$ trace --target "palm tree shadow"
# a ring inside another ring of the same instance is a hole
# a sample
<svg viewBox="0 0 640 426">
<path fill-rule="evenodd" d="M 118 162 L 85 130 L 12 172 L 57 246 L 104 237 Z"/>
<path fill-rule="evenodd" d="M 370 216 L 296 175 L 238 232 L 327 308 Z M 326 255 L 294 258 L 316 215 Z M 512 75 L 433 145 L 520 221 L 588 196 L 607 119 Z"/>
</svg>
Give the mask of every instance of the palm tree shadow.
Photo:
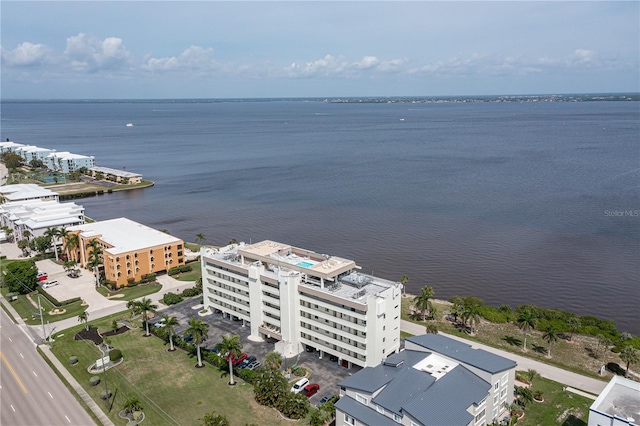
<svg viewBox="0 0 640 426">
<path fill-rule="evenodd" d="M 547 348 L 546 348 L 543 346 L 538 345 L 534 343 L 532 345 L 533 352 L 534 351 L 541 354 L 547 354 Z"/>
<path fill-rule="evenodd" d="M 522 345 L 522 341 L 518 338 L 511 336 L 504 336 L 502 339 L 510 345 L 513 346 L 520 346 Z"/>
</svg>

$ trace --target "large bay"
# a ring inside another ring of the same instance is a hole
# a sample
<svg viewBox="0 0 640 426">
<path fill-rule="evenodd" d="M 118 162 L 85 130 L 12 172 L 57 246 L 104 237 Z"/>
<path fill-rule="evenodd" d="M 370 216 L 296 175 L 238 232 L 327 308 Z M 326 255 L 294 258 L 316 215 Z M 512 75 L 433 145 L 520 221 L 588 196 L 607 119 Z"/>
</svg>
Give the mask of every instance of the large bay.
<svg viewBox="0 0 640 426">
<path fill-rule="evenodd" d="M 186 101 L 104 102 L 2 102 L 2 139 L 96 157 L 97 165 L 137 172 L 156 183 L 155 187 L 79 200 L 90 217 L 100 220 L 124 216 L 194 242 L 197 233 L 205 234 L 209 244 L 224 244 L 232 238 L 248 242 L 269 239 L 355 260 L 367 272 L 397 281 L 403 273 L 410 277 L 409 292 L 431 284 L 440 299 L 456 295 L 477 295 L 491 305 L 529 303 L 615 320 L 620 330 L 639 334 L 640 277 L 640 131 L 639 102 L 334 103 L 313 101 L 242 101 L 226 102 Z"/>
</svg>

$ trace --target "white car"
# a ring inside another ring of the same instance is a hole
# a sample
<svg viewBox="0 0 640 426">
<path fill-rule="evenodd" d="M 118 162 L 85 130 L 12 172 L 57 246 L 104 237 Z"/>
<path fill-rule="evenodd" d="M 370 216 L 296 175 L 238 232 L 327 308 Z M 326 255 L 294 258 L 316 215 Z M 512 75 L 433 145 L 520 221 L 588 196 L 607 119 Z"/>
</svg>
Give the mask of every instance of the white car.
<svg viewBox="0 0 640 426">
<path fill-rule="evenodd" d="M 53 281 L 49 281 L 45 282 L 42 286 L 43 288 L 47 288 L 55 286 L 59 284 L 58 281 L 54 280 Z"/>
<path fill-rule="evenodd" d="M 309 384 L 309 380 L 306 378 L 301 378 L 303 379 L 299 379 L 292 387 L 290 392 L 297 393 L 301 392 L 304 387 Z"/>
</svg>

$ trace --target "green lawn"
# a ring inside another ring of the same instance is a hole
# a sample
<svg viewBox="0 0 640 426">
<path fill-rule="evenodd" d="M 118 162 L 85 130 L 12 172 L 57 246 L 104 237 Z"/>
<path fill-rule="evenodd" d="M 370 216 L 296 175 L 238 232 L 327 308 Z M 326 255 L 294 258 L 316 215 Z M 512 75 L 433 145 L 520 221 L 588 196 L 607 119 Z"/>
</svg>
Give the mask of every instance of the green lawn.
<svg viewBox="0 0 640 426">
<path fill-rule="evenodd" d="M 102 286 L 96 289 L 100 294 L 106 297 L 110 294 L 112 298 L 115 295 L 123 295 L 123 297 L 120 297 L 116 300 L 120 300 L 129 301 L 144 296 L 158 292 L 162 287 L 162 285 L 156 282 L 152 283 L 146 284 L 140 284 L 136 286 L 132 287 L 125 287 L 120 289 L 116 291 L 111 291 L 105 287 Z"/>
<path fill-rule="evenodd" d="M 125 423 L 117 416 L 125 399 L 134 396 L 139 398 L 143 405 L 146 418 L 144 424 L 155 425 L 198 425 L 205 412 L 214 411 L 225 416 L 235 425 L 253 424 L 260 425 L 291 425 L 299 422 L 285 421 L 274 411 L 261 406 L 254 401 L 252 387 L 239 380 L 237 386 L 227 386 L 228 377 L 209 365 L 201 369 L 194 368 L 197 361 L 181 350 L 169 353 L 164 342 L 155 337 L 143 337 L 142 329 L 132 329 L 121 335 L 109 337 L 111 345 L 121 350 L 125 359 L 124 363 L 106 372 L 108 386 L 115 394 L 115 401 L 110 412 L 107 404 L 99 399 L 99 393 L 104 390 L 104 380 L 96 387 L 90 387 L 87 369 L 101 354 L 91 341 L 73 341 L 74 334 L 83 327 L 79 326 L 64 331 L 64 336 L 57 337 L 52 350 L 65 366 L 70 356 L 78 356 L 78 365 L 68 367 L 70 372 L 103 409 L 116 425 Z M 113 319 L 126 318 L 127 312 L 122 313 L 89 323 L 98 326 L 101 333 L 110 330 Z"/>
<path fill-rule="evenodd" d="M 544 402 L 533 402 L 528 405 L 525 410 L 525 416 L 517 422 L 517 426 L 542 426 L 551 425 L 576 426 L 586 426 L 588 421 L 589 409 L 593 402 L 591 399 L 563 390 L 563 385 L 559 383 L 543 378 L 536 378 L 531 389 L 535 392 L 540 389 L 543 393 Z"/>
<path fill-rule="evenodd" d="M 40 302 L 44 312 L 44 322 L 54 322 L 69 318 L 76 317 L 82 312 L 87 309 L 87 306 L 81 306 L 81 300 L 58 308 L 66 311 L 61 314 L 50 314 L 56 307 L 45 297 L 40 294 Z M 39 292 L 30 293 L 31 300 L 35 302 L 36 306 L 30 302 L 26 295 L 19 295 L 16 301 L 10 302 L 13 307 L 18 313 L 21 318 L 29 325 L 37 325 L 41 324 L 41 318 L 37 315 L 38 311 L 37 305 Z M 0 290 L 4 298 L 9 293 L 8 288 L 3 286 Z"/>
</svg>

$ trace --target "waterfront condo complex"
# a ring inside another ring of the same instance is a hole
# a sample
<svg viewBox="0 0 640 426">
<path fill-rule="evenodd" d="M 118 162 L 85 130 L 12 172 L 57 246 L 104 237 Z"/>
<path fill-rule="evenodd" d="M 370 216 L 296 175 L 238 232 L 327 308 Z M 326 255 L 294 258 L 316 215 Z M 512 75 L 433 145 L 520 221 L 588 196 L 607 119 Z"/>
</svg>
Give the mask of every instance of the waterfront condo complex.
<svg viewBox="0 0 640 426">
<path fill-rule="evenodd" d="M 220 249 L 201 248 L 201 257 L 205 308 L 219 311 L 250 326 L 252 339 L 274 339 L 277 351 L 288 358 L 305 350 L 318 352 L 320 357 L 328 356 L 347 368 L 353 365 L 365 367 L 379 364 L 383 359 L 400 349 L 400 317 L 401 287 L 399 283 L 361 273 L 353 260 L 322 254 L 285 244 L 267 240 L 253 244 L 232 244 Z"/>
</svg>

